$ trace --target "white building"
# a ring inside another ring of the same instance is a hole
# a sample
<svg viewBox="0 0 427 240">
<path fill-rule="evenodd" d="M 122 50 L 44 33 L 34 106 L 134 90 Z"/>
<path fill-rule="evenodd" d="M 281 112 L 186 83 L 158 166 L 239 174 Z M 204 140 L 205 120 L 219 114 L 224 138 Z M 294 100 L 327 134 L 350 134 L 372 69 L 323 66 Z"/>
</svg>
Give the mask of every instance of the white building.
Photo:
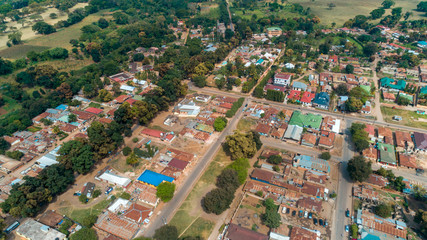
<svg viewBox="0 0 427 240">
<path fill-rule="evenodd" d="M 136 87 L 125 85 L 121 85 L 120 88 L 121 91 L 132 92 L 134 92 L 135 88 Z"/>
<path fill-rule="evenodd" d="M 291 75 L 289 74 L 280 73 L 276 73 L 274 77 L 274 85 L 277 85 L 286 86 L 290 85 L 291 79 Z"/>
<path fill-rule="evenodd" d="M 295 65 L 291 63 L 286 63 L 285 66 L 285 68 L 290 69 L 294 69 L 295 67 Z"/>
<path fill-rule="evenodd" d="M 66 239 L 66 235 L 60 232 L 32 219 L 29 219 L 26 221 L 21 225 L 20 225 L 16 231 L 17 234 L 23 238 L 33 240 L 31 239 L 37 240 L 35 239 L 52 240 L 61 240 Z"/>
<path fill-rule="evenodd" d="M 187 117 L 196 117 L 200 112 L 200 107 L 195 104 L 192 100 L 185 99 L 179 103 L 178 104 L 175 108 L 174 111 L 174 113 L 180 115 L 178 116 Z"/>
</svg>

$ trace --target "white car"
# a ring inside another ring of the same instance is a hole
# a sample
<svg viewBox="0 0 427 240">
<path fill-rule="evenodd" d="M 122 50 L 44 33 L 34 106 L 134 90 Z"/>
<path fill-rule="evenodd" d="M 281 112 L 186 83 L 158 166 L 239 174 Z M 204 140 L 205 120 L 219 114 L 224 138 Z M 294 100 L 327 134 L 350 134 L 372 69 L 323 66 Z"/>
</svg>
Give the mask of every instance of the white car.
<svg viewBox="0 0 427 240">
<path fill-rule="evenodd" d="M 349 232 L 349 226 L 347 224 L 345 227 L 345 231 L 348 232 Z"/>
</svg>

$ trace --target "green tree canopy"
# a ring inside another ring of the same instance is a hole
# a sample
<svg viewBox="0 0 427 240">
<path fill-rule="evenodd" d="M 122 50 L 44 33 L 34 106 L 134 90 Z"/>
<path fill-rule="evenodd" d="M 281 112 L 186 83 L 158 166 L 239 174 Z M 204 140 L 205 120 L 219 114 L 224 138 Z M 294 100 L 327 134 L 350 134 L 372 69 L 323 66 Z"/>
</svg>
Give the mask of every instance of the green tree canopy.
<svg viewBox="0 0 427 240">
<path fill-rule="evenodd" d="M 354 156 L 349 162 L 347 168 L 347 170 L 349 174 L 351 179 L 354 181 L 362 182 L 368 179 L 370 174 L 372 173 L 371 162 L 365 160 L 364 156 Z"/>
<path fill-rule="evenodd" d="M 237 171 L 233 169 L 225 168 L 217 178 L 216 185 L 218 188 L 222 188 L 226 189 L 228 188 L 233 190 L 234 192 L 240 185 L 240 184 Z"/>
<path fill-rule="evenodd" d="M 227 135 L 225 145 L 226 153 L 227 151 L 230 155 L 232 159 L 245 158 L 250 158 L 254 156 L 257 151 L 257 147 L 252 134 L 250 133 L 246 133 L 236 132 L 232 135 Z"/>
<path fill-rule="evenodd" d="M 90 228 L 83 227 L 83 228 L 76 232 L 71 235 L 70 239 L 73 240 L 96 240 L 98 239 L 96 233 L 94 229 Z"/>
<path fill-rule="evenodd" d="M 160 198 L 163 202 L 167 202 L 171 200 L 173 198 L 175 190 L 175 186 L 176 187 L 174 183 L 167 182 L 163 182 L 157 187 L 157 191 L 156 196 Z"/>
<path fill-rule="evenodd" d="M 177 240 L 178 238 L 178 231 L 176 227 L 171 225 L 165 225 L 161 227 L 157 229 L 156 229 L 155 233 L 153 237 L 156 240 Z"/>
<path fill-rule="evenodd" d="M 223 212 L 227 209 L 228 209 L 230 205 L 234 198 L 234 192 L 230 191 L 229 189 L 217 188 L 215 189 L 214 189 L 208 193 L 206 195 L 202 200 L 203 207 L 206 212 L 209 213 L 213 213 L 217 215 L 221 214 Z"/>
<path fill-rule="evenodd" d="M 214 123 L 214 127 L 215 131 L 221 132 L 226 126 L 228 121 L 227 120 L 225 117 L 219 117 L 215 119 Z"/>
<path fill-rule="evenodd" d="M 268 157 L 267 162 L 273 164 L 279 164 L 283 162 L 281 161 L 283 161 L 281 156 L 279 155 L 272 155 Z"/>
<path fill-rule="evenodd" d="M 386 218 L 390 217 L 392 213 L 392 208 L 389 204 L 383 203 L 378 204 L 380 205 L 375 206 L 374 210 L 375 214 L 381 217 Z"/>
</svg>

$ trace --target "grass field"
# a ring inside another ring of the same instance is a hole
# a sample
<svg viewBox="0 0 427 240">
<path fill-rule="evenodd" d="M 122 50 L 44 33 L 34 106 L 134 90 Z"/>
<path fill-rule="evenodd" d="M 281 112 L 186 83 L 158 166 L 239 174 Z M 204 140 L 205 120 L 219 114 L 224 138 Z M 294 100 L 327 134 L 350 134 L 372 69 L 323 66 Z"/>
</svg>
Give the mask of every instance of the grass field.
<svg viewBox="0 0 427 240">
<path fill-rule="evenodd" d="M 251 130 L 252 126 L 254 126 L 256 123 L 257 122 L 253 119 L 247 118 L 243 118 L 238 122 L 237 126 L 237 130 L 241 131 L 242 132 L 247 132 Z"/>
<path fill-rule="evenodd" d="M 96 21 L 103 16 L 104 11 L 102 11 L 88 16 L 80 22 L 69 27 L 60 29 L 55 33 L 47 35 L 38 35 L 35 37 L 24 42 L 24 44 L 11 47 L 12 48 L 6 48 L 0 51 L 0 57 L 15 59 L 25 57 L 28 52 L 33 51 L 40 52 L 47 49 L 55 47 L 61 47 L 66 48 L 70 50 L 72 47 L 70 43 L 69 43 L 71 39 L 77 39 L 81 36 L 81 31 L 80 29 L 84 26 Z"/>
<path fill-rule="evenodd" d="M 289 0 L 289 2 L 294 3 L 298 3 L 305 7 L 305 8 L 310 7 L 312 13 L 317 16 L 321 19 L 321 24 L 327 24 L 329 25 L 334 22 L 339 26 L 342 26 L 343 23 L 349 19 L 354 17 L 357 15 L 368 15 L 372 10 L 380 7 L 383 0 L 348 0 L 346 1 L 340 0 Z M 417 4 L 421 1 L 417 0 L 395 0 L 396 3 L 394 7 L 403 7 L 403 12 L 412 11 L 414 15 L 410 17 L 409 20 L 421 19 L 423 16 L 418 12 L 414 11 Z M 328 3 L 333 3 L 337 6 L 331 10 L 328 9 Z M 388 10 L 384 16 L 390 13 L 390 10 Z"/>
<path fill-rule="evenodd" d="M 96 215 L 96 216 L 100 215 L 103 210 L 113 201 L 110 200 L 102 200 L 102 201 L 95 205 L 89 208 L 86 208 L 74 209 L 74 207 L 66 207 L 58 209 L 59 213 L 67 216 L 73 220 L 80 223 L 84 218 L 90 215 Z"/>
<path fill-rule="evenodd" d="M 170 224 L 176 226 L 181 237 L 192 236 L 199 236 L 203 239 L 207 239 L 212 231 L 215 224 L 212 220 L 209 220 L 202 217 L 203 211 L 200 206 L 200 202 L 202 198 L 208 191 L 214 187 L 215 179 L 226 166 L 231 162 L 230 158 L 226 156 L 225 152 L 221 149 L 210 164 L 207 169 L 176 213 L 170 222 Z"/>
<path fill-rule="evenodd" d="M 389 107 L 381 106 L 381 111 L 383 115 L 384 121 L 388 122 L 389 123 L 401 124 L 407 126 L 416 126 L 425 129 L 427 129 L 427 116 L 425 115 L 417 114 L 416 112 L 412 111 L 397 109 L 393 109 Z M 399 122 L 392 119 L 395 115 L 401 116 L 403 120 Z M 425 119 L 425 123 L 424 121 L 418 121 L 418 119 Z"/>
</svg>

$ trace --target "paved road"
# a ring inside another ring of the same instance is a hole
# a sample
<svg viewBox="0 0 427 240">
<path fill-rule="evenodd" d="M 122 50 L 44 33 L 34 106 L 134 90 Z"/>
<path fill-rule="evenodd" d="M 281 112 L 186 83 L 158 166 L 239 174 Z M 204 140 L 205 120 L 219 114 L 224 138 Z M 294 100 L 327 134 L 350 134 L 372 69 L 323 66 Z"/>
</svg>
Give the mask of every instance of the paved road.
<svg viewBox="0 0 427 240">
<path fill-rule="evenodd" d="M 379 81 L 377 76 L 376 69 L 379 59 L 380 58 L 376 57 L 374 62 L 372 65 L 371 69 L 373 74 L 373 78 L 374 84 L 377 90 L 376 92 L 375 90 L 375 107 L 373 110 L 374 114 L 372 114 L 376 116 L 378 121 L 383 122 L 384 122 L 381 110 L 380 94 L 379 89 L 378 81 Z"/>
<path fill-rule="evenodd" d="M 255 98 L 251 96 L 246 97 L 252 101 L 261 103 L 282 108 L 286 109 L 297 110 L 318 114 L 322 114 L 330 116 L 341 119 L 350 120 L 351 122 L 356 121 L 371 124 L 376 124 L 386 126 L 392 128 L 414 132 L 415 131 L 425 133 L 427 134 L 427 130 L 396 124 L 383 122 L 377 120 L 369 119 L 357 116 L 351 114 L 335 112 L 330 112 L 318 109 L 299 106 L 300 105 L 286 104 L 277 102 L 267 101 L 269 100 Z M 242 97 L 242 94 L 234 93 L 230 92 L 226 92 L 210 88 L 205 88 L 201 89 L 190 85 L 190 89 L 193 90 L 203 92 L 211 94 L 234 97 Z"/>
<path fill-rule="evenodd" d="M 335 217 L 333 218 L 332 233 L 331 239 L 347 239 L 341 236 L 346 236 L 345 227 L 348 223 L 348 218 L 345 217 L 345 213 L 346 209 L 351 209 L 352 182 L 346 169 L 349 160 L 353 157 L 354 153 L 351 149 L 350 137 L 347 133 L 345 136 L 345 141 L 343 145 L 343 150 L 342 163 L 340 167 L 340 172 L 338 189 L 337 194 L 337 200 L 335 208 Z M 348 120 L 346 122 L 346 126 L 350 126 L 352 121 Z"/>
<path fill-rule="evenodd" d="M 423 175 L 417 175 L 415 171 L 416 170 L 404 170 L 393 167 L 388 166 L 387 169 L 388 170 L 392 170 L 392 171 L 395 175 L 396 176 L 401 176 L 406 179 L 407 179 L 413 183 L 417 184 L 418 185 L 422 185 L 425 187 L 427 187 L 427 177 Z M 382 165 L 376 163 L 372 165 L 372 169 L 375 171 L 382 167 Z"/>
<path fill-rule="evenodd" d="M 155 230 L 164 225 L 164 221 L 169 222 L 173 216 L 176 210 L 178 210 L 181 205 L 188 195 L 194 186 L 197 181 L 202 175 L 213 158 L 221 146 L 221 144 L 225 139 L 225 137 L 233 132 L 238 122 L 242 115 L 242 111 L 240 109 L 233 119 L 229 123 L 225 130 L 221 134 L 216 142 L 214 142 L 206 152 L 204 156 L 200 159 L 196 166 L 185 180 L 181 185 L 181 188 L 176 191 L 174 196 L 172 200 L 165 205 L 159 214 L 155 216 L 153 220 L 146 230 L 142 233 L 144 236 L 151 237 L 154 235 Z M 248 103 L 246 99 L 243 106 Z"/>
</svg>

